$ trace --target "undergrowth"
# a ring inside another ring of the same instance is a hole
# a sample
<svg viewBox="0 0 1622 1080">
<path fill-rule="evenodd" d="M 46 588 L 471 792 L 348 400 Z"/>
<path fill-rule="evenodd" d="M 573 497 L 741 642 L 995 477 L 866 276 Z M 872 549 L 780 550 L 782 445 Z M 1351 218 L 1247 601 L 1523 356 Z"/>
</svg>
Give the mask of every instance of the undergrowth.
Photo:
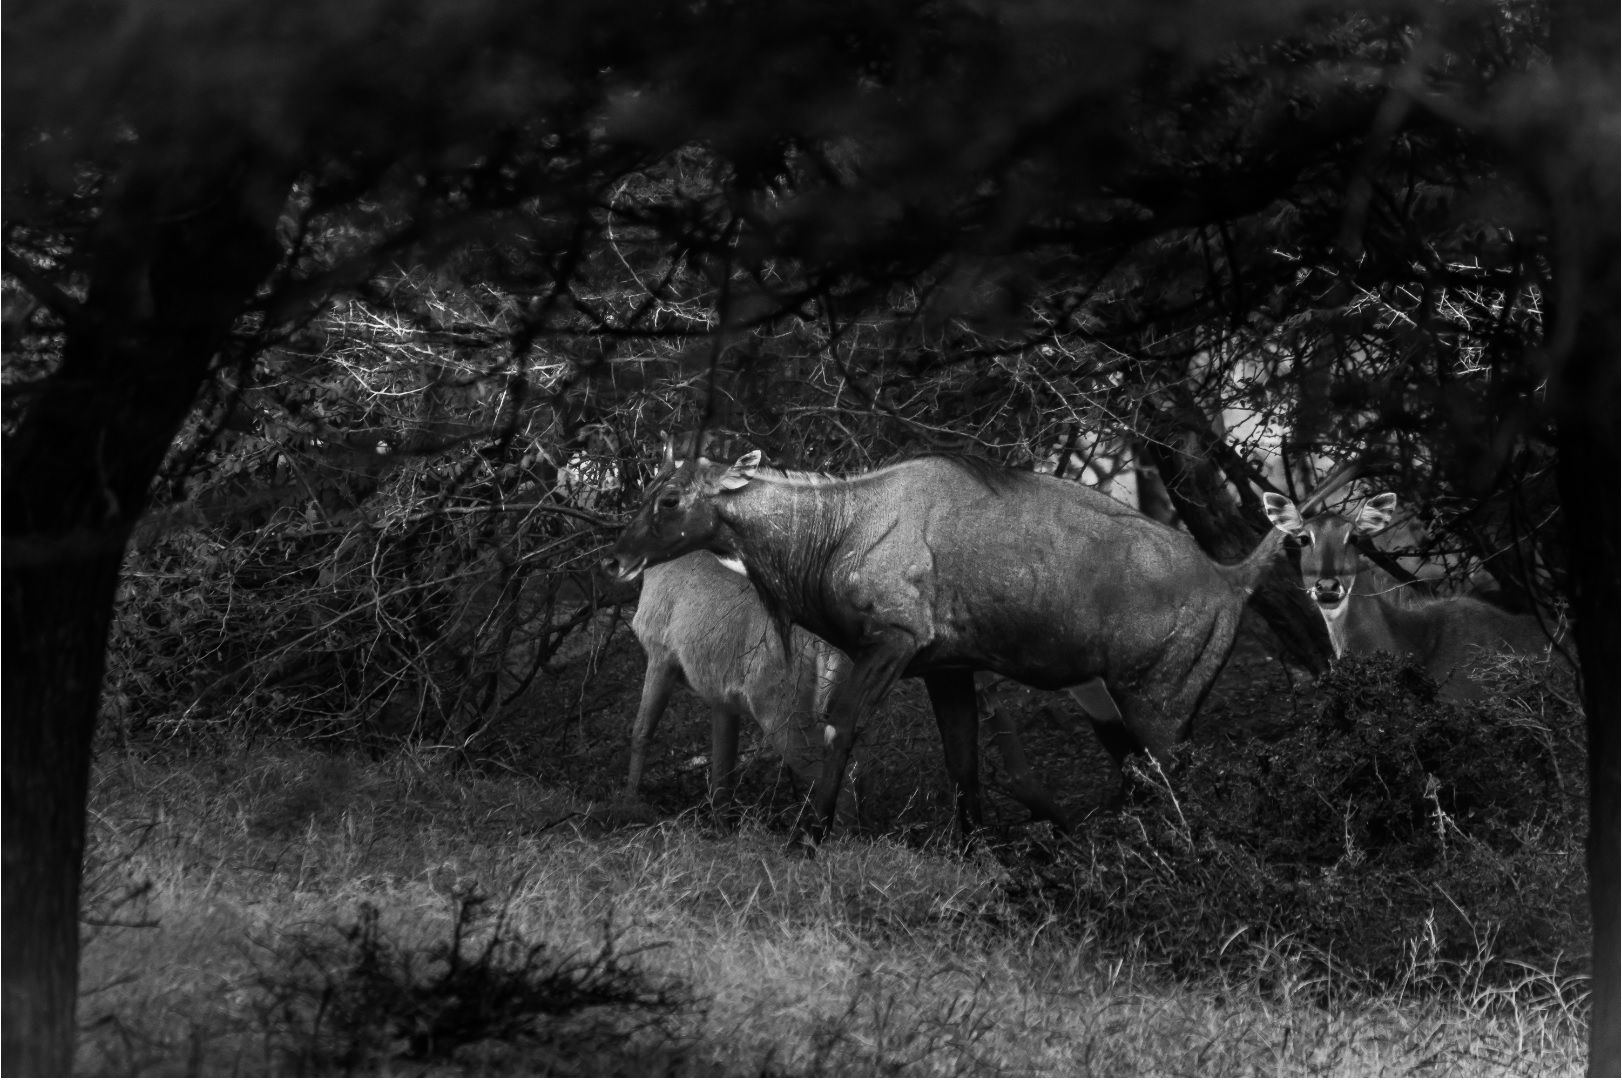
<svg viewBox="0 0 1622 1080">
<path fill-rule="evenodd" d="M 365 1074 L 447 1066 L 474 1069 L 478 1074 L 566 1075 L 668 1072 L 683 1054 L 669 1017 L 693 1006 L 692 994 L 678 980 L 652 976 L 629 962 L 606 923 L 601 947 L 590 955 L 564 954 L 546 943 L 529 940 L 510 925 L 505 907 L 491 919 L 485 897 L 465 889 L 457 898 L 448 940 L 412 947 L 384 929 L 375 903 L 362 903 L 352 924 L 290 934 L 268 948 L 255 979 L 255 1005 L 265 1013 L 264 1029 L 277 1033 L 284 1070 L 291 1075 Z"/>
<path fill-rule="evenodd" d="M 1091 818 L 1052 862 L 1016 865 L 1017 887 L 1027 907 L 1084 925 L 1102 942 L 1132 942 L 1179 977 L 1219 971 L 1260 973 L 1284 955 L 1300 970 L 1331 984 L 1378 992 L 1456 991 L 1469 986 L 1567 987 L 1586 970 L 1587 924 L 1582 852 L 1587 820 L 1582 721 L 1569 686 L 1546 663 L 1501 656 L 1485 671 L 1486 698 L 1466 705 L 1443 701 L 1422 670 L 1380 656 L 1342 661 L 1323 681 L 1321 701 L 1309 721 L 1278 741 L 1211 742 L 1180 747 L 1166 770 L 1152 762 L 1131 762 L 1125 812 Z"/>
<path fill-rule="evenodd" d="M 1281 739 L 1198 743 L 1134 772 L 1122 813 L 1089 818 L 1074 840 L 1020 853 L 1010 844 L 963 853 L 947 834 L 837 837 L 811 862 L 787 858 L 771 813 L 719 830 L 700 812 L 626 826 L 566 787 L 495 769 L 447 768 L 454 756 L 402 752 L 381 761 L 268 741 L 220 755 L 140 746 L 102 754 L 92 795 L 79 1070 L 107 1074 L 731 1074 L 735 1075 L 1544 1074 L 1581 1069 L 1586 1007 L 1581 863 L 1582 749 L 1569 691 L 1545 672 L 1510 661 L 1489 672 L 1487 699 L 1464 707 L 1439 701 L 1423 676 L 1379 660 L 1337 668 L 1313 714 Z"/>
</svg>

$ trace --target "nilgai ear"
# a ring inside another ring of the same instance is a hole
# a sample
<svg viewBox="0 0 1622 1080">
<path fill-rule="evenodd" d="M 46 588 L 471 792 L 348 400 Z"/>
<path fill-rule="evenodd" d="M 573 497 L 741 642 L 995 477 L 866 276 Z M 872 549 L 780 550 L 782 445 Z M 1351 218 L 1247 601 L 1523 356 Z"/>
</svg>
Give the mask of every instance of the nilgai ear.
<svg viewBox="0 0 1622 1080">
<path fill-rule="evenodd" d="M 661 432 L 663 439 L 663 451 L 661 471 L 671 471 L 674 466 L 674 437 L 668 433 Z"/>
<path fill-rule="evenodd" d="M 1305 531 L 1305 523 L 1298 509 L 1289 499 L 1276 493 L 1269 492 L 1262 495 L 1266 514 L 1276 528 L 1287 535 L 1298 536 Z"/>
<path fill-rule="evenodd" d="M 1359 510 L 1355 519 L 1355 527 L 1358 532 L 1369 534 L 1376 533 L 1390 525 L 1398 499 L 1394 493 L 1384 493 L 1367 500 Z"/>
<path fill-rule="evenodd" d="M 758 449 L 742 455 L 720 478 L 718 484 L 721 490 L 728 491 L 736 490 L 746 485 L 752 478 L 751 471 L 762 463 L 762 453 Z"/>
</svg>

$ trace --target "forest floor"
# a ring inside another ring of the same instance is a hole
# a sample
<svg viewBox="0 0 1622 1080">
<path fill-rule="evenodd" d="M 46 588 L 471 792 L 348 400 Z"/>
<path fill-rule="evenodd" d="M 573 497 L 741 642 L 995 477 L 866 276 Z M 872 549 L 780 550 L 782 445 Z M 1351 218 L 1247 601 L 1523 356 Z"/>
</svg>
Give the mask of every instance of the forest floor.
<svg viewBox="0 0 1622 1080">
<path fill-rule="evenodd" d="M 368 759 L 284 743 L 108 748 L 96 762 L 86 876 L 79 1071 L 96 1074 L 1377 1075 L 1535 1075 L 1580 1073 L 1585 1032 L 1576 1006 L 1487 987 L 1450 995 L 1354 991 L 1297 976 L 1284 948 L 1245 978 L 1185 978 L 1013 896 L 1008 846 L 1046 836 L 1007 801 L 991 800 L 991 842 L 963 855 L 949 836 L 946 784 L 920 688 L 907 686 L 863 739 L 873 763 L 864 829 L 833 838 L 811 862 L 784 855 L 784 839 L 801 803 L 790 775 L 760 753 L 745 774 L 743 826 L 719 829 L 702 806 L 706 718 L 680 693 L 658 736 L 642 803 L 628 807 L 619 797 L 642 660 L 624 627 L 577 650 L 537 695 L 532 722 L 496 732 L 470 761 L 421 752 Z M 1267 737 L 1311 704 L 1311 680 L 1289 675 L 1248 630 L 1196 725 L 1196 739 Z M 1058 696 L 1029 710 L 1025 740 L 1042 773 L 1074 811 L 1084 812 L 1112 790 L 1108 766 L 1089 731 L 1064 719 L 1068 706 Z"/>
</svg>

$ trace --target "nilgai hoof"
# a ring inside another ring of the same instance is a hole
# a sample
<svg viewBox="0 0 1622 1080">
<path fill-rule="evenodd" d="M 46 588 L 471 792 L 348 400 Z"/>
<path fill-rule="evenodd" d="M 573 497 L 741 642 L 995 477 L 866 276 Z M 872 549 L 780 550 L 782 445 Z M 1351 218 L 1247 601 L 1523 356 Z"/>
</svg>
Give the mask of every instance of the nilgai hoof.
<svg viewBox="0 0 1622 1080">
<path fill-rule="evenodd" d="M 815 859 L 817 852 L 817 845 L 814 839 L 804 830 L 797 830 L 791 838 L 785 850 L 785 855 L 805 859 Z"/>
</svg>

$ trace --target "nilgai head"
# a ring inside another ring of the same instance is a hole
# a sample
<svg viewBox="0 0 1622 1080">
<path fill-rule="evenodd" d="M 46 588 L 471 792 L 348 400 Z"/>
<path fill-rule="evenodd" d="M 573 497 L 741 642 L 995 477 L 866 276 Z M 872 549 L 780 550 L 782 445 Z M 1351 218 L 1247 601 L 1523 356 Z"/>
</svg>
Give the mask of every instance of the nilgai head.
<svg viewBox="0 0 1622 1080">
<path fill-rule="evenodd" d="M 744 455 L 731 465 L 713 462 L 696 454 L 684 460 L 677 460 L 673 441 L 667 438 L 661 469 L 648 489 L 636 516 L 622 533 L 608 561 L 619 581 L 632 581 L 647 566 L 667 561 L 701 548 L 713 548 L 719 524 L 716 505 L 717 497 L 744 487 L 752 477 L 752 470 L 761 464 L 762 454 L 757 450 Z"/>
<path fill-rule="evenodd" d="M 1358 537 L 1371 535 L 1385 529 L 1391 522 L 1397 499 L 1393 493 L 1381 494 L 1365 501 L 1350 518 L 1334 513 L 1322 513 L 1306 519 L 1293 503 L 1282 495 L 1267 492 L 1263 497 L 1267 515 L 1277 529 L 1301 541 L 1300 568 L 1304 587 L 1327 616 L 1339 615 L 1348 601 L 1360 564 Z"/>
</svg>

